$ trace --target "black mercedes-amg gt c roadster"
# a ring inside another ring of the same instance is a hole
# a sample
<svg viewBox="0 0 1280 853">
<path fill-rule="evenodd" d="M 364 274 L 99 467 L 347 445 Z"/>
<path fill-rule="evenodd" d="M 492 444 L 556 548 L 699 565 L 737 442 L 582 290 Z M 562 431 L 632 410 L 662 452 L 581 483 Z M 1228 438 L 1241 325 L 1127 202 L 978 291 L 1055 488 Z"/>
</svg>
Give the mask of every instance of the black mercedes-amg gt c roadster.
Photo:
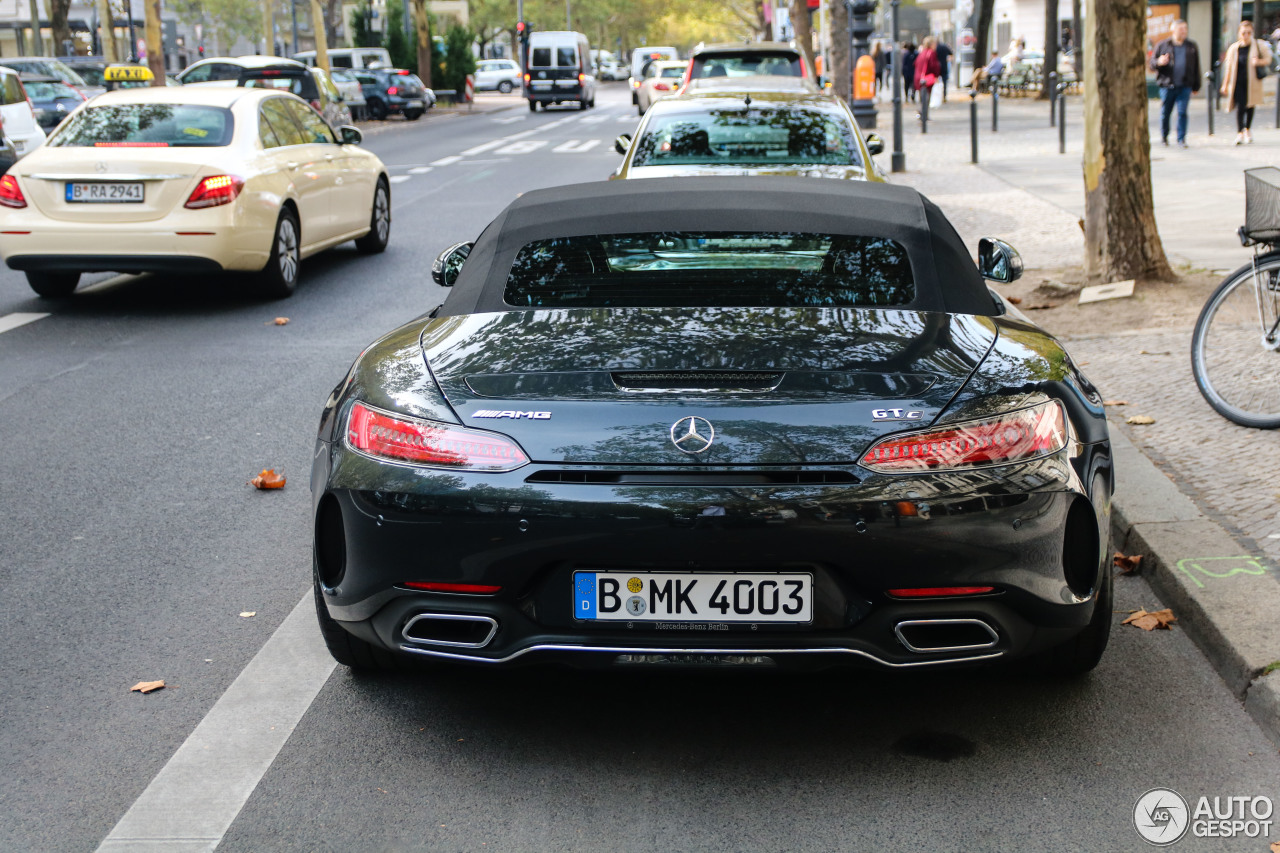
<svg viewBox="0 0 1280 853">
<path fill-rule="evenodd" d="M 336 660 L 353 668 L 384 668 L 412 655 L 479 663 L 558 662 L 581 666 L 822 667 L 850 662 L 910 669 L 1022 661 L 1062 674 L 1094 668 L 1107 642 L 1112 612 L 1108 538 L 1113 469 L 1101 397 L 1059 344 L 987 286 L 1018 277 L 1022 259 L 1000 240 L 981 240 L 978 263 L 938 208 L 911 188 L 858 182 L 724 177 L 579 184 L 528 193 L 509 205 L 475 241 L 444 250 L 431 274 L 451 291 L 441 306 L 380 338 L 361 354 L 324 406 L 312 471 L 315 594 L 322 633 Z"/>
</svg>

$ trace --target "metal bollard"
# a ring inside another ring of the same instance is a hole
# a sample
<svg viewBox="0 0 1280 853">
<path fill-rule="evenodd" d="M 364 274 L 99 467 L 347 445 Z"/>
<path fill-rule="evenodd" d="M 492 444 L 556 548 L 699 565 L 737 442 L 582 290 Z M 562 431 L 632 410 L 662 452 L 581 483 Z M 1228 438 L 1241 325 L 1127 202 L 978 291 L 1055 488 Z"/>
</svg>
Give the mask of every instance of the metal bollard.
<svg viewBox="0 0 1280 853">
<path fill-rule="evenodd" d="M 1205 73 L 1206 87 L 1206 95 L 1208 126 L 1208 136 L 1214 136 L 1214 119 L 1215 105 L 1214 100 L 1216 92 L 1215 72 L 1211 70 Z"/>
<path fill-rule="evenodd" d="M 998 131 L 999 75 L 996 75 L 993 79 L 991 91 L 992 99 L 992 124 L 991 129 L 993 133 Z"/>
<path fill-rule="evenodd" d="M 920 107 L 921 133 L 927 134 L 928 115 L 929 101 L 929 97 L 925 89 L 921 88 L 918 92 Z"/>
<path fill-rule="evenodd" d="M 1061 84 L 1057 91 L 1057 104 L 1060 111 L 1058 119 L 1059 143 L 1059 154 L 1066 154 L 1066 102 L 1065 91 L 1067 87 L 1066 84 Z"/>
<path fill-rule="evenodd" d="M 1275 125 L 1277 129 L 1280 129 L 1280 80 L 1278 80 L 1276 88 L 1276 98 Z M 1270 76 L 1275 77 L 1274 73 Z"/>
<path fill-rule="evenodd" d="M 1057 110 L 1058 80 L 1058 75 L 1056 71 L 1048 74 L 1050 113 L 1050 127 L 1055 126 L 1055 118 Z"/>
<path fill-rule="evenodd" d="M 978 110 L 976 102 L 977 92 L 975 89 L 970 89 L 968 93 L 971 100 L 970 107 L 971 141 L 971 163 L 976 165 L 979 161 L 978 146 Z"/>
</svg>

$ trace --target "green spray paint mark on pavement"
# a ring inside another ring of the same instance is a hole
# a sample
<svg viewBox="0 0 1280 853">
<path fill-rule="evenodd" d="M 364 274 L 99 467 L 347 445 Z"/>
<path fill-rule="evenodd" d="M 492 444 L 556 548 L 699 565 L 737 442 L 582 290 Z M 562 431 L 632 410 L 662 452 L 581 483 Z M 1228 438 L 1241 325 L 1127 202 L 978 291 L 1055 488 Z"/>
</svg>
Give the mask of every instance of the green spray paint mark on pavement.
<svg viewBox="0 0 1280 853">
<path fill-rule="evenodd" d="M 1254 575 L 1265 575 L 1269 568 L 1253 556 L 1238 556 L 1236 557 L 1220 557 L 1186 558 L 1178 561 L 1177 569 L 1183 572 L 1201 589 L 1205 586 L 1200 577 L 1219 579 L 1241 574 Z"/>
</svg>

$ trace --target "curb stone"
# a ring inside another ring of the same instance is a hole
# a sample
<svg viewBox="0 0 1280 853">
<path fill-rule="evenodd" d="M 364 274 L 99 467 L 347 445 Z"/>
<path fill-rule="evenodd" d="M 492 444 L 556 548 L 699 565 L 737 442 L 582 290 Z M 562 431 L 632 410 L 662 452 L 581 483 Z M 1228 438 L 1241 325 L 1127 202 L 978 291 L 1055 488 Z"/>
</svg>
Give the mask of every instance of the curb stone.
<svg viewBox="0 0 1280 853">
<path fill-rule="evenodd" d="M 1276 630 L 1276 614 L 1280 612 L 1280 584 L 1275 581 L 1275 567 L 1255 551 L 1243 546 L 1218 523 L 1206 516 L 1113 424 L 1111 438 L 1117 473 L 1117 487 L 1112 509 L 1113 545 L 1125 554 L 1142 554 L 1141 571 L 1165 604 L 1173 609 L 1180 625 L 1199 647 L 1270 738 L 1280 747 L 1280 677 L 1261 675 L 1268 665 L 1280 660 L 1280 631 Z"/>
</svg>

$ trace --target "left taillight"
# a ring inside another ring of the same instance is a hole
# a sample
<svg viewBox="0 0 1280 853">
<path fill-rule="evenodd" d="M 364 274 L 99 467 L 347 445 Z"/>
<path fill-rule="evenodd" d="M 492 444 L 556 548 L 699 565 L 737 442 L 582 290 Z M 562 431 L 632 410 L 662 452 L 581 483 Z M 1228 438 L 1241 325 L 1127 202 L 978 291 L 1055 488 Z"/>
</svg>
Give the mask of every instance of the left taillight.
<svg viewBox="0 0 1280 853">
<path fill-rule="evenodd" d="M 8 174 L 0 177 L 0 204 L 12 208 L 25 208 L 27 203 L 15 176 Z"/>
<path fill-rule="evenodd" d="M 391 413 L 357 402 L 351 407 L 346 434 L 348 446 L 373 457 L 404 463 L 488 472 L 501 472 L 513 470 L 529 462 L 528 457 L 515 442 L 498 434 Z"/>
<path fill-rule="evenodd" d="M 990 418 L 961 423 L 938 429 L 887 438 L 873 445 L 861 459 L 861 465 L 871 470 L 887 473 L 958 470 L 1024 461 L 1055 453 L 1066 445 L 1067 433 L 1062 407 L 1057 401 L 1048 401 L 1039 405 Z"/>
<path fill-rule="evenodd" d="M 231 175 L 218 175 L 204 178 L 193 191 L 184 206 L 190 209 L 197 209 L 217 206 L 229 203 L 235 200 L 243 188 L 245 182 L 242 178 Z"/>
</svg>

